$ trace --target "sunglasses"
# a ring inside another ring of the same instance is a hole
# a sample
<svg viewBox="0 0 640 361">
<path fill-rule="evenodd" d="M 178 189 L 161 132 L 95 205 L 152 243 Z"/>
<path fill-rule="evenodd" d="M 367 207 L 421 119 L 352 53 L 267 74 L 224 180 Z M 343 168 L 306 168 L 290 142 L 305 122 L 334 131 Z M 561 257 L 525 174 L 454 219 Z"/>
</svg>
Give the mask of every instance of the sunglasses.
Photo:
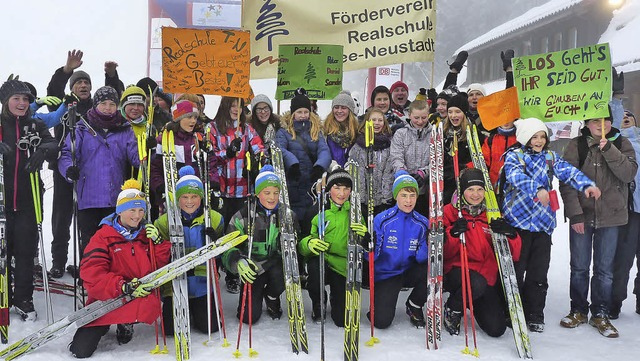
<svg viewBox="0 0 640 361">
<path fill-rule="evenodd" d="M 127 192 L 123 195 L 123 198 L 130 199 L 139 198 L 143 198 L 143 200 L 146 196 L 145 193 L 138 190 L 133 189 L 129 189 L 125 191 Z"/>
</svg>

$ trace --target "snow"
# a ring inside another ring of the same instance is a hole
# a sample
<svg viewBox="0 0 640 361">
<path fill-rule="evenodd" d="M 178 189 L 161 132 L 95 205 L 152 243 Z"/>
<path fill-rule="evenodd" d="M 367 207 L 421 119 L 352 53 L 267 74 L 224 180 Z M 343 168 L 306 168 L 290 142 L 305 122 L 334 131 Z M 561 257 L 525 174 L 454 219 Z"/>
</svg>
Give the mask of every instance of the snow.
<svg viewBox="0 0 640 361">
<path fill-rule="evenodd" d="M 120 64 L 119 73 L 125 84 L 136 81 L 146 70 L 146 1 L 109 0 L 108 4 L 102 1 L 71 0 L 62 2 L 24 0 L 1 3 L 0 8 L 0 32 L 4 34 L 3 55 L 0 59 L 0 79 L 6 79 L 9 73 L 20 73 L 23 79 L 31 81 L 43 94 L 53 70 L 64 64 L 67 49 L 78 48 L 85 51 L 85 64 L 80 68 L 93 75 L 94 89 L 101 83 L 104 60 L 115 60 Z M 568 226 L 559 214 L 559 227 L 555 230 L 546 312 L 546 331 L 541 334 L 530 334 L 536 360 L 599 360 L 603 359 L 626 360 L 636 359 L 640 336 L 640 315 L 635 314 L 631 282 L 629 288 L 630 299 L 625 302 L 619 321 L 612 321 L 621 333 L 620 339 L 605 339 L 587 324 L 570 331 L 559 326 L 559 321 L 569 310 L 569 263 Z M 460 354 L 464 344 L 464 336 L 450 336 L 443 331 L 442 350 L 428 351 L 425 346 L 425 331 L 411 328 L 403 306 L 408 292 L 400 293 L 394 324 L 388 329 L 374 331 L 382 342 L 371 348 L 363 345 L 369 337 L 369 324 L 364 315 L 368 309 L 368 291 L 362 291 L 361 360 L 397 360 L 401 359 L 456 360 L 471 357 Z M 271 320 L 265 315 L 253 328 L 253 348 L 259 353 L 255 360 L 317 360 L 320 355 L 320 326 L 311 322 L 309 296 L 303 291 L 308 325 L 310 355 L 295 356 L 290 352 L 287 319 Z M 92 360 L 126 359 L 130 361 L 140 361 L 152 359 L 170 360 L 174 358 L 172 340 L 168 339 L 170 354 L 150 356 L 149 352 L 155 344 L 154 326 L 136 325 L 133 342 L 120 346 L 116 342 L 114 328 L 102 339 Z M 235 314 L 238 297 L 223 291 L 223 302 L 227 324 L 227 339 L 233 346 L 222 349 L 217 333 L 213 335 L 214 346 L 204 346 L 207 336 L 193 331 L 191 360 L 233 360 L 238 324 Z M 517 360 L 512 334 L 509 328 L 503 337 L 493 339 L 478 330 L 478 346 L 481 358 L 495 360 Z M 23 323 L 15 313 L 11 312 L 10 343 L 47 325 L 42 293 L 35 293 L 35 304 L 40 315 L 36 323 Z M 68 334 L 22 358 L 31 361 L 74 360 L 66 348 L 73 335 Z M 326 325 L 326 360 L 338 360 L 342 358 L 343 329 L 335 327 L 330 320 Z M 44 241 L 46 252 L 50 256 L 51 227 L 50 223 L 52 192 L 48 190 L 45 194 Z M 73 312 L 72 299 L 66 296 L 52 295 L 56 319 Z M 275 94 L 274 81 L 262 80 L 252 84 L 256 93 Z M 247 328 L 243 327 L 241 350 L 244 359 L 248 359 Z M 215 114 L 215 102 L 209 102 L 207 114 Z M 636 274 L 635 265 L 631 275 Z"/>
<path fill-rule="evenodd" d="M 637 36 L 640 32 L 640 0 L 627 0 L 621 8 L 614 11 L 612 20 L 607 29 L 600 38 L 599 43 L 609 42 L 610 46 L 613 66 L 620 72 L 628 72 L 640 70 L 640 47 L 631 45 L 637 43 Z"/>
</svg>

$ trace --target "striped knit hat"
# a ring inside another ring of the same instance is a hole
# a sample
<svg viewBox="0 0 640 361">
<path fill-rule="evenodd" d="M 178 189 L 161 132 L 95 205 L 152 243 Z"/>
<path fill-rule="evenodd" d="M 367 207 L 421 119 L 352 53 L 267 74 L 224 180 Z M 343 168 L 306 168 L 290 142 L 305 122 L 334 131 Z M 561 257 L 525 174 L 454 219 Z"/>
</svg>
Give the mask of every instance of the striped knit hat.
<svg viewBox="0 0 640 361">
<path fill-rule="evenodd" d="M 274 173 L 274 168 L 270 165 L 265 165 L 260 171 L 260 172 L 256 178 L 255 183 L 255 193 L 258 194 L 267 187 L 272 186 L 277 187 L 279 190 L 281 187 L 281 181 L 279 177 Z"/>
<path fill-rule="evenodd" d="M 171 108 L 172 117 L 174 122 L 178 122 L 182 119 L 188 117 L 193 116 L 197 118 L 199 116 L 199 112 L 195 104 L 190 101 L 186 100 L 181 100 L 174 104 Z"/>
<path fill-rule="evenodd" d="M 395 173 L 395 179 L 393 185 L 393 198 L 396 199 L 399 192 L 401 189 L 409 187 L 415 188 L 418 193 L 419 189 L 417 181 L 405 170 L 400 170 Z"/>
<path fill-rule="evenodd" d="M 204 199 L 204 189 L 202 181 L 195 175 L 195 171 L 192 166 L 186 165 L 181 168 L 178 173 L 180 178 L 177 182 L 175 187 L 176 199 L 179 199 L 182 195 L 187 194 L 195 194 Z"/>
<path fill-rule="evenodd" d="M 141 185 L 137 180 L 133 179 L 128 179 L 124 184 L 121 189 L 122 189 L 118 196 L 116 206 L 116 213 L 119 214 L 129 209 L 136 208 L 142 208 L 146 211 L 146 205 L 145 194 L 141 190 Z"/>
</svg>

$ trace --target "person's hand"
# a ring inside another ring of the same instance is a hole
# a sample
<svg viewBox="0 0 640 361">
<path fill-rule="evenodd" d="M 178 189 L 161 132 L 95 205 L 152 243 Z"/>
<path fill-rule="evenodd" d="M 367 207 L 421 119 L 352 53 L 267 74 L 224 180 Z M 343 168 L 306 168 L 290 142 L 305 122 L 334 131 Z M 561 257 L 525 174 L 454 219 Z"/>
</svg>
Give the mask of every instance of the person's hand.
<svg viewBox="0 0 640 361">
<path fill-rule="evenodd" d="M 0 154 L 5 155 L 11 152 L 11 147 L 8 143 L 0 141 Z"/>
<path fill-rule="evenodd" d="M 116 69 L 118 66 L 118 64 L 114 61 L 105 61 L 104 66 L 104 70 L 108 77 L 114 77 L 116 74 Z"/>
<path fill-rule="evenodd" d="M 59 105 L 63 101 L 59 98 L 54 96 L 44 96 L 46 97 L 38 98 L 36 100 L 36 104 L 40 105 L 55 106 Z"/>
<path fill-rule="evenodd" d="M 611 144 L 608 139 L 604 138 L 599 140 L 599 149 L 602 151 L 607 151 L 611 146 Z"/>
<path fill-rule="evenodd" d="M 591 186 L 584 190 L 585 196 L 588 198 L 594 197 L 596 200 L 600 198 L 601 194 L 601 193 L 600 189 L 596 186 Z"/>
<path fill-rule="evenodd" d="M 78 102 L 80 101 L 78 97 L 74 93 L 70 93 L 70 94 L 65 95 L 63 99 L 64 104 L 68 105 L 68 106 Z"/>
<path fill-rule="evenodd" d="M 218 239 L 219 237 L 218 232 L 212 227 L 206 227 L 204 231 L 205 235 L 209 237 L 210 240 L 214 241 Z"/>
<path fill-rule="evenodd" d="M 141 284 L 137 278 L 133 278 L 130 282 L 126 282 L 122 287 L 123 294 L 131 295 L 136 298 L 146 297 L 151 294 L 151 284 Z"/>
<path fill-rule="evenodd" d="M 571 227 L 575 232 L 579 234 L 583 234 L 585 233 L 584 228 L 584 222 L 580 222 L 582 223 L 578 223 L 571 225 Z"/>
<path fill-rule="evenodd" d="M 299 179 L 301 175 L 300 167 L 299 163 L 298 163 L 291 165 L 291 166 L 286 174 L 287 179 L 295 181 L 299 180 Z"/>
<path fill-rule="evenodd" d="M 220 192 L 220 186 L 219 182 L 213 181 L 211 181 L 209 187 L 211 192 Z"/>
<path fill-rule="evenodd" d="M 231 141 L 229 145 L 226 149 L 226 155 L 228 159 L 230 159 L 235 158 L 238 152 L 241 148 L 241 139 L 239 138 L 235 138 L 235 139 Z"/>
<path fill-rule="evenodd" d="M 38 148 L 30 157 L 27 161 L 25 166 L 25 170 L 30 173 L 36 172 L 36 171 L 40 170 L 45 159 L 47 154 L 46 149 Z"/>
<path fill-rule="evenodd" d="M 145 225 L 146 233 L 147 238 L 151 239 L 154 244 L 158 244 L 162 243 L 163 239 L 162 239 L 158 230 L 153 224 L 149 223 Z"/>
<path fill-rule="evenodd" d="M 514 238 L 517 234 L 516 228 L 511 225 L 503 218 L 497 218 L 490 223 L 490 227 L 493 232 L 503 234 L 510 238 Z"/>
<path fill-rule="evenodd" d="M 539 189 L 536 195 L 536 198 L 534 201 L 537 199 L 544 207 L 547 207 L 549 205 L 550 201 L 550 199 L 548 191 L 545 189 Z"/>
<path fill-rule="evenodd" d="M 311 238 L 308 243 L 308 247 L 311 252 L 316 255 L 319 255 L 320 252 L 324 252 L 328 250 L 330 246 L 331 245 L 327 242 L 317 238 Z"/>
<path fill-rule="evenodd" d="M 155 149 L 158 143 L 156 139 L 153 137 L 148 137 L 146 140 L 146 146 L 148 150 L 152 150 Z"/>
<path fill-rule="evenodd" d="M 416 180 L 419 189 L 423 188 L 423 187 L 426 183 L 426 177 L 425 173 L 421 170 L 419 170 L 415 173 L 411 174 L 411 176 Z"/>
<path fill-rule="evenodd" d="M 82 58 L 84 53 L 80 50 L 74 50 L 76 49 L 73 50 L 68 52 L 68 55 L 66 63 L 63 69 L 65 73 L 69 74 L 74 73 L 72 72 L 83 64 Z"/>
<path fill-rule="evenodd" d="M 317 166 L 313 166 L 310 180 L 313 182 L 321 178 L 325 171 L 323 167 L 316 165 Z"/>
<path fill-rule="evenodd" d="M 244 283 L 253 283 L 255 280 L 257 275 L 256 271 L 257 267 L 253 261 L 249 259 L 244 258 L 239 261 L 237 265 L 238 273 L 240 277 Z"/>
<path fill-rule="evenodd" d="M 80 170 L 78 166 L 70 166 L 67 170 L 65 176 L 66 178 L 71 180 L 74 181 L 78 181 L 80 177 Z"/>
<path fill-rule="evenodd" d="M 359 236 L 362 237 L 368 232 L 367 227 L 364 225 L 360 223 L 353 223 L 350 225 L 350 229 Z"/>
<path fill-rule="evenodd" d="M 453 237 L 457 238 L 468 230 L 468 221 L 464 218 L 460 218 L 454 222 L 452 227 L 450 231 L 450 235 Z"/>
</svg>

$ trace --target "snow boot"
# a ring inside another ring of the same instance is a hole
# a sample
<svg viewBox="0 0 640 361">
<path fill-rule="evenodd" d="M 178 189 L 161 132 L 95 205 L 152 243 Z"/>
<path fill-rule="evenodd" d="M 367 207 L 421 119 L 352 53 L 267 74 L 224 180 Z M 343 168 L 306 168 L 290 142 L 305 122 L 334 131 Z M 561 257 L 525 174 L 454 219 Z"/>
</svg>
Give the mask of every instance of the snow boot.
<svg viewBox="0 0 640 361">
<path fill-rule="evenodd" d="M 26 300 L 24 301 L 19 301 L 14 304 L 14 309 L 20 316 L 23 321 L 28 321 L 35 322 L 37 319 L 37 313 L 35 310 L 34 305 L 32 300 Z"/>
<path fill-rule="evenodd" d="M 225 282 L 226 280 L 226 286 L 227 292 L 231 293 L 232 294 L 239 294 L 240 292 L 240 285 L 239 278 L 235 277 L 226 277 Z"/>
<path fill-rule="evenodd" d="M 587 315 L 578 311 L 573 311 L 573 310 L 559 322 L 562 327 L 569 328 L 575 328 L 582 324 L 586 323 L 587 321 Z"/>
<path fill-rule="evenodd" d="M 412 325 L 417 328 L 425 328 L 426 324 L 422 307 L 418 307 L 413 304 L 410 300 L 407 300 L 406 305 L 406 313 L 409 317 Z"/>
<path fill-rule="evenodd" d="M 619 337 L 618 331 L 611 323 L 609 319 L 606 315 L 602 314 L 597 314 L 599 315 L 592 316 L 589 321 L 589 324 L 594 327 L 597 328 L 600 334 L 608 338 L 615 338 Z"/>
<path fill-rule="evenodd" d="M 271 296 L 265 295 L 264 299 L 267 307 L 267 313 L 272 319 L 277 320 L 275 319 L 280 319 L 283 313 L 280 302 L 280 298 L 278 297 L 272 298 Z"/>
<path fill-rule="evenodd" d="M 58 279 L 63 277 L 65 270 L 64 266 L 59 266 L 61 265 L 54 264 L 51 268 L 49 272 L 49 276 L 52 278 Z"/>
<path fill-rule="evenodd" d="M 527 322 L 527 324 L 529 331 L 538 333 L 542 333 L 544 330 L 544 326 L 545 326 L 544 322 Z"/>
<path fill-rule="evenodd" d="M 462 317 L 462 311 L 453 311 L 450 307 L 446 306 L 444 310 L 444 321 L 443 323 L 446 330 L 452 335 L 459 335 L 460 329 L 460 324 Z"/>
<path fill-rule="evenodd" d="M 118 324 L 116 330 L 116 338 L 119 344 L 125 344 L 129 343 L 132 339 L 134 331 L 132 323 L 129 323 L 125 324 Z"/>
</svg>

